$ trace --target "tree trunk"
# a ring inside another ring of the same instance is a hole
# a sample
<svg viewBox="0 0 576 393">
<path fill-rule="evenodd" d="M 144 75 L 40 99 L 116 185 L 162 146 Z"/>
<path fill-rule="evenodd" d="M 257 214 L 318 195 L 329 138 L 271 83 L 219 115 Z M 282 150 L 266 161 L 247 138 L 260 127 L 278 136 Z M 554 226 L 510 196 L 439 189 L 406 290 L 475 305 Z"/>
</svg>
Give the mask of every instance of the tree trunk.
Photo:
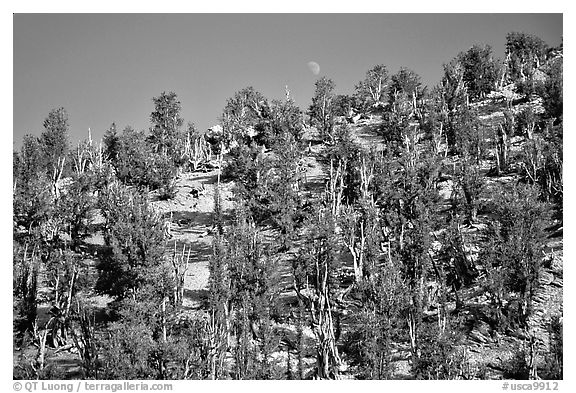
<svg viewBox="0 0 576 393">
<path fill-rule="evenodd" d="M 161 319 L 162 329 L 162 337 L 164 344 L 167 340 L 167 332 L 166 313 L 166 297 L 164 297 L 161 304 L 161 311 L 162 315 Z"/>
<path fill-rule="evenodd" d="M 498 129 L 497 142 L 497 152 L 498 174 L 504 171 L 507 169 L 508 159 L 509 142 L 507 133 L 503 126 L 499 125 Z"/>
<path fill-rule="evenodd" d="M 408 313 L 407 322 L 409 331 L 410 347 L 411 351 L 412 363 L 414 365 L 416 364 L 419 358 L 418 344 L 417 337 L 417 322 L 415 314 L 415 310 L 410 310 Z"/>
<path fill-rule="evenodd" d="M 45 363 L 46 345 L 48 332 L 47 330 L 43 330 L 39 335 L 39 344 L 37 362 L 38 366 L 38 370 L 41 371 L 44 369 Z"/>
<path fill-rule="evenodd" d="M 75 286 L 78 274 L 78 271 L 76 266 L 74 266 L 73 269 L 72 275 L 70 279 L 67 297 L 64 312 L 64 317 L 65 321 L 68 318 L 72 300 L 74 293 L 74 286 Z"/>
</svg>

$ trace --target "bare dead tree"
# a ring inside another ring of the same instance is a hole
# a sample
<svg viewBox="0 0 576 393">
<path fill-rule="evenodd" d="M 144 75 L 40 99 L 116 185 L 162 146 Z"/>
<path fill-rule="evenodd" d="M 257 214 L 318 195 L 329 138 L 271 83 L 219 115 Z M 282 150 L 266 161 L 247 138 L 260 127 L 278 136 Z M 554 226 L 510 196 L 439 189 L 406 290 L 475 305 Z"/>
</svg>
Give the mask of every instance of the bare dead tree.
<svg viewBox="0 0 576 393">
<path fill-rule="evenodd" d="M 188 131 L 186 138 L 182 158 L 186 158 L 189 164 L 194 171 L 198 170 L 202 165 L 211 160 L 212 153 L 211 146 L 206 140 L 204 134 L 195 134 L 191 135 Z"/>
<path fill-rule="evenodd" d="M 68 284 L 68 288 L 63 314 L 65 324 L 70 314 L 70 309 L 73 298 L 75 294 L 75 285 L 77 281 L 78 275 L 78 266 L 74 264 L 72 267 L 72 271 L 69 280 Z"/>
<path fill-rule="evenodd" d="M 357 283 L 361 282 L 364 277 L 365 253 L 368 234 L 371 229 L 366 227 L 367 225 L 366 221 L 363 216 L 357 213 L 353 207 L 347 207 L 343 210 L 341 219 L 342 241 L 352 255 L 355 279 L 356 284 Z"/>
<path fill-rule="evenodd" d="M 533 334 L 529 334 L 528 345 L 528 357 L 529 379 L 532 380 L 538 380 L 542 379 L 538 376 L 537 366 L 539 353 L 539 348 L 538 341 L 535 335 Z"/>
<path fill-rule="evenodd" d="M 90 146 L 84 142 L 80 142 L 77 146 L 73 160 L 73 164 L 75 173 L 79 176 L 85 173 L 89 166 L 90 160 Z"/>
<path fill-rule="evenodd" d="M 335 306 L 332 300 L 334 288 L 333 276 L 334 262 L 333 248 L 335 240 L 330 233 L 334 228 L 330 229 L 330 223 L 320 231 L 328 231 L 316 237 L 312 243 L 311 248 L 308 252 L 300 256 L 295 263 L 296 270 L 303 269 L 311 274 L 300 275 L 295 272 L 293 284 L 299 299 L 306 307 L 310 316 L 312 329 L 316 338 L 317 345 L 316 368 L 316 377 L 320 379 L 339 379 L 339 369 L 342 364 L 336 344 L 335 319 Z M 318 213 L 321 226 L 326 226 L 326 216 L 330 212 L 323 209 Z"/>
<path fill-rule="evenodd" d="M 188 269 L 188 265 L 190 258 L 191 248 L 188 249 L 186 254 L 186 245 L 183 245 L 181 253 L 177 253 L 177 245 L 175 241 L 174 248 L 172 259 L 172 264 L 174 275 L 174 280 L 175 284 L 174 289 L 174 305 L 181 305 L 183 300 L 185 277 Z"/>
<path fill-rule="evenodd" d="M 363 156 L 361 161 L 360 172 L 360 181 L 361 179 L 360 187 L 361 193 L 363 200 L 368 202 L 371 206 L 375 203 L 372 195 L 369 190 L 371 184 L 374 177 L 374 164 L 372 161 L 368 166 L 365 156 Z"/>
<path fill-rule="evenodd" d="M 344 173 L 346 170 L 346 162 L 339 160 L 336 168 L 333 159 L 330 162 L 330 169 L 328 183 L 326 184 L 325 195 L 328 203 L 331 208 L 331 212 L 334 217 L 339 217 L 342 201 L 342 197 L 344 190 Z"/>
<path fill-rule="evenodd" d="M 33 246 L 31 252 L 29 252 L 29 243 L 25 243 L 22 257 L 16 259 L 15 264 L 14 276 L 15 280 L 15 286 L 14 291 L 20 302 L 18 314 L 21 322 L 18 328 L 22 334 L 26 331 L 31 331 L 37 314 L 37 285 L 39 269 L 40 264 L 37 246 Z"/>
<path fill-rule="evenodd" d="M 509 136 L 504 126 L 500 124 L 497 129 L 496 138 L 496 152 L 497 168 L 498 174 L 506 170 L 508 165 L 508 156 L 510 148 L 510 143 Z"/>
<path fill-rule="evenodd" d="M 48 330 L 46 329 L 39 330 L 36 319 L 33 326 L 33 339 L 38 348 L 37 355 L 35 360 L 31 362 L 31 367 L 38 378 L 41 375 L 45 368 L 46 364 L 46 346 L 48 334 Z"/>
<path fill-rule="evenodd" d="M 541 169 L 542 165 L 543 158 L 542 153 L 542 145 L 540 139 L 533 139 L 523 146 L 523 158 L 520 164 L 522 166 L 524 174 L 532 184 L 537 184 L 539 179 L 539 173 Z"/>
<path fill-rule="evenodd" d="M 66 157 L 62 157 L 58 158 L 57 163 L 53 168 L 52 179 L 51 177 L 52 185 L 52 189 L 53 195 L 56 200 L 59 199 L 60 195 L 60 188 L 59 184 L 61 177 L 62 176 Z"/>
<path fill-rule="evenodd" d="M 218 312 L 213 309 L 210 313 L 208 322 L 206 328 L 206 338 L 208 350 L 208 361 L 210 368 L 210 379 L 215 380 L 219 378 L 222 374 L 226 353 L 229 347 L 229 331 Z"/>
<path fill-rule="evenodd" d="M 78 324 L 78 333 L 73 325 L 70 329 L 70 332 L 76 349 L 77 349 L 81 359 L 83 368 L 86 374 L 86 377 L 98 378 L 98 348 L 96 344 L 95 329 L 95 315 L 90 316 L 88 311 L 81 308 L 79 300 L 76 302 L 77 307 L 75 314 L 76 316 L 75 320 Z"/>
</svg>

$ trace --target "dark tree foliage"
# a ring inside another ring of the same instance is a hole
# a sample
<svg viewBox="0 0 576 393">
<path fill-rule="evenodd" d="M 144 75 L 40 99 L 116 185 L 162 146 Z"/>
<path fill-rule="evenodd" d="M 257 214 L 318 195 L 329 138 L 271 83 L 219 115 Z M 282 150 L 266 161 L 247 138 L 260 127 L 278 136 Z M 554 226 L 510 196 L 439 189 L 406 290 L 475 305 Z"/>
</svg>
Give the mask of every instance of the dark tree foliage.
<svg viewBox="0 0 576 393">
<path fill-rule="evenodd" d="M 360 198 L 360 177 L 359 170 L 363 153 L 363 149 L 354 139 L 347 126 L 341 126 L 336 131 L 335 145 L 329 148 L 326 155 L 325 165 L 330 166 L 330 162 L 335 167 L 341 166 L 343 173 L 344 190 L 342 194 L 343 200 L 342 202 L 352 206 Z"/>
<path fill-rule="evenodd" d="M 218 230 L 215 234 L 212 244 L 212 254 L 209 260 L 209 279 L 208 283 L 209 293 L 208 303 L 209 317 L 209 327 L 207 337 L 211 350 L 209 358 L 208 357 L 210 379 L 217 379 L 224 378 L 225 372 L 223 362 L 230 345 L 232 302 L 232 294 L 230 288 L 231 284 L 227 265 L 225 240 L 222 233 Z M 215 195 L 216 201 L 220 196 Z M 218 217 L 218 211 L 216 210 L 216 217 Z M 219 205 L 215 203 L 215 208 Z"/>
<path fill-rule="evenodd" d="M 121 141 L 120 136 L 117 130 L 115 122 L 111 125 L 104 134 L 102 141 L 104 146 L 104 152 L 107 159 L 113 162 L 117 162 L 120 151 L 120 145 Z"/>
<path fill-rule="evenodd" d="M 556 315 L 551 318 L 547 326 L 548 339 L 549 345 L 544 357 L 545 359 L 543 370 L 538 373 L 542 379 L 563 379 L 563 323 L 560 316 Z"/>
<path fill-rule="evenodd" d="M 388 98 L 389 78 L 389 74 L 385 65 L 380 64 L 375 66 L 368 71 L 367 72 L 365 78 L 355 86 L 355 95 L 361 109 L 365 111 L 370 110 L 383 109 Z"/>
<path fill-rule="evenodd" d="M 483 46 L 475 45 L 467 51 L 460 53 L 456 59 L 463 65 L 463 79 L 468 92 L 472 99 L 477 99 L 482 98 L 491 91 L 495 90 L 499 74 L 497 62 L 493 59 L 492 52 L 492 48 L 488 45 Z"/>
<path fill-rule="evenodd" d="M 221 120 L 224 131 L 224 138 L 223 142 L 227 145 L 234 141 L 240 144 L 245 143 L 249 143 L 258 133 L 257 128 L 262 122 L 270 118 L 270 110 L 268 102 L 262 94 L 250 86 L 235 93 L 234 97 L 228 99 L 225 106 Z"/>
<path fill-rule="evenodd" d="M 170 194 L 172 182 L 176 174 L 176 169 L 171 158 L 165 155 L 155 153 L 152 149 L 151 145 L 147 143 L 144 131 L 135 131 L 130 127 L 126 127 L 120 136 L 117 145 L 117 154 L 116 159 L 112 159 L 112 163 L 116 171 L 117 178 L 126 184 L 154 190 L 161 189 Z"/>
<path fill-rule="evenodd" d="M 157 345 L 154 339 L 149 325 L 143 320 L 137 322 L 123 321 L 110 324 L 108 331 L 108 337 L 101 343 L 102 349 L 102 357 L 103 361 L 101 366 L 100 377 L 106 379 L 158 379 L 158 372 L 153 357 Z"/>
<path fill-rule="evenodd" d="M 331 144 L 335 142 L 334 137 L 335 117 L 334 106 L 335 92 L 334 94 L 335 84 L 330 78 L 323 77 L 315 82 L 315 92 L 310 106 L 308 112 L 314 126 L 318 129 L 321 139 Z"/>
<path fill-rule="evenodd" d="M 457 129 L 457 118 L 460 112 L 461 108 L 467 106 L 468 96 L 464 81 L 464 69 L 461 63 L 457 60 L 453 60 L 449 63 L 444 65 L 444 74 L 441 83 L 441 87 L 440 94 L 442 98 L 441 101 L 442 113 L 446 123 L 446 135 L 448 147 L 453 151 L 456 147 L 458 130 Z"/>
<path fill-rule="evenodd" d="M 337 116 L 350 117 L 354 112 L 356 106 L 357 99 L 351 96 L 343 94 L 337 94 L 334 99 L 334 115 Z"/>
<path fill-rule="evenodd" d="M 278 293 L 277 277 L 275 277 L 273 260 L 267 251 L 260 235 L 241 211 L 227 236 L 227 248 L 226 255 L 230 286 L 230 299 L 235 315 L 233 329 L 237 340 L 235 370 L 235 379 L 275 379 L 275 362 L 271 355 L 278 348 L 279 338 L 272 325 L 272 317 L 276 312 Z"/>
<path fill-rule="evenodd" d="M 301 167 L 302 149 L 291 134 L 287 133 L 277 138 L 274 151 L 270 154 L 265 155 L 259 147 L 242 145 L 231 151 L 233 160 L 225 169 L 223 175 L 225 179 L 236 180 L 235 195 L 238 202 L 245 205 L 249 210 L 250 214 L 257 223 L 269 223 L 280 230 L 280 248 L 285 250 L 290 247 L 291 239 L 297 227 L 301 224 L 306 213 L 304 209 L 304 201 L 301 195 L 300 187 L 303 171 Z"/>
<path fill-rule="evenodd" d="M 211 357 L 212 378 L 222 378 L 225 372 L 221 363 L 229 348 L 234 358 L 231 377 L 235 379 L 274 379 L 278 377 L 278 368 L 271 354 L 278 349 L 279 337 L 272 325 L 272 319 L 277 312 L 278 285 L 273 260 L 265 246 L 261 236 L 244 209 L 239 208 L 234 224 L 226 229 L 226 238 L 217 232 L 213 245 L 213 254 L 209 265 L 210 275 L 209 283 L 210 293 L 209 306 L 212 326 L 209 338 L 216 348 Z M 235 344 L 231 346 L 232 338 Z"/>
<path fill-rule="evenodd" d="M 525 81 L 532 76 L 534 70 L 540 67 L 545 62 L 548 46 L 543 40 L 538 37 L 529 34 L 517 32 L 512 32 L 506 35 L 506 52 L 508 72 L 509 78 L 513 81 Z"/>
<path fill-rule="evenodd" d="M 93 196 L 96 189 L 95 177 L 88 174 L 82 175 L 73 175 L 72 182 L 62 195 L 58 202 L 58 210 L 64 221 L 68 223 L 68 230 L 72 242 L 71 247 L 76 250 L 84 238 L 90 235 L 89 230 L 94 214 L 94 210 L 96 206 L 96 198 Z"/>
<path fill-rule="evenodd" d="M 206 341 L 201 338 L 208 327 L 207 321 L 201 317 L 177 317 L 177 310 L 172 304 L 165 301 L 173 283 L 166 271 L 161 265 L 154 269 L 148 269 L 149 279 L 139 290 L 139 299 L 124 299 L 115 303 L 118 319 L 108 325 L 105 336 L 97 339 L 100 348 L 99 377 L 110 379 L 121 379 L 128 375 L 133 378 L 146 379 L 203 379 L 209 376 L 208 361 L 209 348 Z"/>
<path fill-rule="evenodd" d="M 150 134 L 149 139 L 154 152 L 166 157 L 170 157 L 175 164 L 180 164 L 179 145 L 183 143 L 184 136 L 180 130 L 185 120 L 180 116 L 181 108 L 181 104 L 175 92 L 163 93 L 153 99 L 155 110 L 151 113 L 150 118 L 152 125 L 150 129 Z"/>
<path fill-rule="evenodd" d="M 389 105 L 383 116 L 383 121 L 380 132 L 384 137 L 387 142 L 401 145 L 404 141 L 412 126 L 410 123 L 414 120 L 415 113 L 412 98 L 402 91 L 399 91 L 395 93 L 394 97 L 389 99 Z"/>
<path fill-rule="evenodd" d="M 146 175 L 147 167 L 146 162 L 153 153 L 146 142 L 146 137 L 144 131 L 136 131 L 132 128 L 128 126 L 122 132 L 122 133 L 114 143 L 115 154 L 110 158 L 115 169 L 117 178 L 122 181 L 129 184 L 138 184 L 138 182 L 146 182 Z"/>
<path fill-rule="evenodd" d="M 16 341 L 17 345 L 22 345 L 27 334 L 33 333 L 33 326 L 37 316 L 38 292 L 38 274 L 40 267 L 40 259 L 38 247 L 27 243 L 23 246 L 14 242 L 13 251 L 14 258 L 13 267 L 13 289 L 14 303 L 13 308 L 15 315 L 13 324 L 15 332 Z"/>
<path fill-rule="evenodd" d="M 226 240 L 227 246 L 228 272 L 231 282 L 231 299 L 237 306 L 241 304 L 245 297 L 249 297 L 253 300 L 266 301 L 267 295 L 274 295 L 273 281 L 272 260 L 266 249 L 260 234 L 245 213 L 240 210 L 237 215 L 236 221 L 230 229 Z M 269 303 L 266 307 L 272 307 Z"/>
<path fill-rule="evenodd" d="M 166 373 L 166 379 L 182 380 L 183 379 L 192 380 L 207 379 L 209 375 L 208 359 L 210 354 L 211 348 L 206 341 L 206 332 L 208 329 L 208 320 L 203 316 L 186 320 L 185 322 L 174 325 L 167 345 L 164 346 L 169 350 L 164 357 L 167 361 L 169 367 Z"/>
<path fill-rule="evenodd" d="M 520 155 L 520 173 L 524 182 L 539 185 L 541 192 L 541 197 L 545 200 L 554 203 L 556 211 L 555 218 L 562 218 L 563 202 L 563 160 L 562 131 L 563 125 L 553 126 L 550 123 L 545 126 L 545 135 L 536 137 L 526 142 Z"/>
<path fill-rule="evenodd" d="M 156 214 L 150 207 L 145 197 L 116 183 L 112 185 L 100 195 L 99 204 L 105 220 L 104 242 L 108 249 L 101 256 L 100 273 L 96 287 L 98 292 L 107 294 L 118 299 L 122 299 L 129 296 L 136 300 L 140 288 L 149 280 L 150 270 L 162 263 L 163 245 L 163 237 L 162 224 Z"/>
<path fill-rule="evenodd" d="M 339 282 L 336 272 L 341 263 L 337 253 L 337 239 L 335 235 L 335 223 L 334 218 L 328 209 L 322 209 L 310 222 L 308 229 L 310 241 L 306 243 L 294 260 L 292 265 L 293 269 L 294 285 L 298 298 L 303 304 L 308 314 L 310 325 L 316 339 L 316 360 L 315 377 L 322 379 L 337 379 L 339 375 L 341 362 L 336 343 L 337 339 L 337 329 L 340 310 L 337 309 L 335 301 L 336 294 L 339 288 Z"/>
<path fill-rule="evenodd" d="M 530 379 L 529 351 L 527 347 L 526 342 L 521 342 L 514 345 L 511 359 L 507 363 L 504 370 L 503 377 L 507 379 L 526 380 Z"/>
<path fill-rule="evenodd" d="M 537 89 L 537 93 L 543 98 L 543 103 L 546 118 L 554 119 L 555 123 L 557 124 L 562 121 L 563 115 L 563 57 L 558 57 L 553 60 L 545 67 L 546 79 L 542 86 Z"/>
<path fill-rule="evenodd" d="M 446 230 L 439 238 L 442 245 L 438 253 L 438 258 L 442 265 L 442 269 L 446 286 L 454 290 L 456 297 L 456 309 L 462 306 L 457 292 L 460 288 L 467 287 L 473 284 L 479 275 L 478 270 L 467 249 L 467 242 L 462 230 L 462 224 L 458 217 L 454 217 Z"/>
<path fill-rule="evenodd" d="M 409 302 L 409 296 L 403 283 L 398 269 L 389 260 L 378 265 L 367 280 L 363 281 L 358 287 L 357 295 L 362 301 L 362 310 L 352 318 L 351 331 L 345 341 L 345 350 L 356 361 L 360 373 L 359 378 L 366 379 L 390 379 L 394 377 L 393 353 L 403 339 L 405 328 L 405 323 L 403 315 L 405 304 Z"/>
<path fill-rule="evenodd" d="M 545 239 L 544 229 L 546 221 L 549 216 L 549 207 L 539 200 L 538 190 L 531 186 L 521 185 L 514 185 L 511 189 L 498 193 L 494 199 L 494 209 L 497 219 L 492 224 L 492 232 L 488 242 L 482 251 L 479 259 L 483 261 L 488 272 L 486 282 L 487 290 L 491 295 L 495 313 L 496 322 L 500 328 L 504 329 L 509 326 L 524 328 L 533 312 L 532 304 L 535 292 L 539 284 L 542 249 Z"/>
<path fill-rule="evenodd" d="M 278 151 L 278 146 L 289 134 L 296 143 L 302 140 L 304 131 L 303 122 L 303 116 L 302 112 L 290 98 L 284 101 L 273 100 L 270 105 L 269 111 L 266 118 L 255 126 L 255 130 L 257 134 L 254 139 L 256 143 L 273 149 Z"/>
<path fill-rule="evenodd" d="M 418 338 L 421 330 L 422 312 L 425 307 L 425 303 L 423 283 L 428 274 L 430 262 L 428 253 L 430 245 L 430 233 L 435 222 L 434 217 L 435 207 L 438 197 L 435 187 L 438 167 L 437 158 L 426 156 L 418 156 L 417 152 L 407 150 L 401 158 L 390 166 L 383 164 L 375 177 L 375 181 L 381 184 L 380 188 L 381 192 L 376 202 L 380 208 L 381 223 L 384 236 L 383 242 L 388 243 L 389 253 L 389 260 L 398 261 L 400 273 L 407 290 L 410 295 L 410 300 L 403 310 L 403 314 L 407 321 L 413 361 L 416 362 L 419 347 Z"/>
<path fill-rule="evenodd" d="M 389 96 L 389 101 L 393 101 L 396 95 L 401 94 L 405 95 L 410 100 L 421 97 L 423 93 L 420 76 L 413 71 L 405 67 L 401 67 L 401 69 L 395 74 L 391 76 L 391 80 L 388 88 Z"/>
<path fill-rule="evenodd" d="M 540 123 L 540 116 L 536 113 L 534 111 L 532 107 L 528 106 L 516 115 L 515 134 L 519 136 L 524 136 L 528 139 L 532 139 L 534 135 L 534 132 L 538 123 Z"/>
<path fill-rule="evenodd" d="M 302 202 L 299 189 L 302 173 L 300 160 L 302 156 L 302 147 L 300 141 L 303 133 L 301 113 L 291 100 L 287 98 L 285 102 L 273 101 L 270 110 L 269 117 L 265 123 L 258 123 L 257 128 L 260 132 L 251 145 L 241 144 L 232 149 L 230 153 L 232 160 L 225 168 L 223 174 L 223 178 L 236 181 L 236 187 L 235 192 L 237 200 L 247 206 L 252 217 L 259 223 L 270 221 L 273 225 L 280 229 L 282 248 L 287 248 L 296 226 L 300 221 Z M 258 146 L 258 142 L 272 146 L 271 153 L 266 154 L 265 149 Z"/>
<path fill-rule="evenodd" d="M 537 175 L 538 181 L 544 194 L 545 199 L 555 203 L 561 212 L 563 204 L 563 123 L 556 126 L 552 126 L 548 132 L 548 136 L 543 148 L 543 164 L 539 174 Z"/>
<path fill-rule="evenodd" d="M 301 161 L 302 157 L 302 149 L 299 148 L 295 140 L 288 134 L 286 138 L 282 138 L 278 143 L 278 149 L 272 164 L 273 169 L 267 173 L 263 180 L 265 189 L 263 193 L 265 199 L 268 203 L 266 207 L 269 211 L 273 223 L 280 230 L 281 240 L 281 249 L 288 249 L 298 227 L 300 227 L 307 213 L 305 209 L 304 202 L 300 188 L 302 181 L 303 170 Z"/>
<path fill-rule="evenodd" d="M 236 181 L 239 188 L 243 191 L 249 192 L 256 189 L 259 185 L 259 181 L 264 163 L 268 163 L 260 147 L 255 144 L 248 145 L 242 144 L 230 150 L 231 161 L 224 169 L 222 175 L 223 179 Z"/>
<path fill-rule="evenodd" d="M 53 318 L 44 326 L 49 329 L 48 342 L 49 345 L 56 348 L 65 344 L 69 334 L 70 321 L 77 293 L 86 290 L 94 284 L 87 276 L 87 270 L 81 254 L 70 249 L 64 249 L 54 241 L 53 244 L 44 247 L 43 263 L 44 263 L 48 287 L 51 291 L 49 299 L 55 309 L 50 311 Z"/>
<path fill-rule="evenodd" d="M 406 143 L 408 134 L 416 132 L 411 122 L 423 123 L 422 111 L 422 98 L 425 94 L 425 89 L 421 89 L 421 84 L 420 77 L 414 72 L 404 67 L 402 67 L 398 73 L 392 76 L 388 89 L 388 99 L 387 106 L 383 114 L 383 122 L 379 129 L 379 133 L 385 138 L 386 142 L 398 145 Z"/>
<path fill-rule="evenodd" d="M 15 181 L 19 181 L 23 183 L 31 182 L 37 180 L 41 175 L 44 169 L 42 149 L 40 143 L 37 138 L 31 135 L 24 135 L 23 142 L 20 152 L 16 152 L 13 168 Z"/>
<path fill-rule="evenodd" d="M 66 156 L 69 149 L 68 134 L 69 125 L 68 120 L 68 114 L 64 108 L 60 108 L 50 111 L 43 124 L 44 128 L 39 140 L 44 159 L 44 164 L 49 176 L 52 176 L 54 169 L 58 167 L 58 160 Z"/>
<path fill-rule="evenodd" d="M 430 141 L 433 152 L 437 154 L 439 153 L 442 145 L 447 139 L 447 134 L 449 115 L 445 98 L 445 92 L 442 85 L 433 88 L 427 96 L 425 102 L 423 111 L 424 115 L 420 122 L 420 127 L 424 134 L 425 140 Z"/>
<path fill-rule="evenodd" d="M 479 163 L 483 157 L 486 149 L 486 137 L 484 128 L 482 126 L 477 113 L 473 108 L 466 106 L 462 106 L 459 110 L 451 119 L 451 132 L 455 133 L 452 137 L 454 140 L 454 152 L 466 157 L 470 157 L 474 162 Z"/>
<path fill-rule="evenodd" d="M 464 158 L 457 173 L 455 173 L 457 182 L 462 195 L 467 222 L 471 225 L 477 221 L 477 215 L 480 205 L 480 196 L 484 186 L 484 182 L 478 165 L 471 159 Z"/>
<path fill-rule="evenodd" d="M 46 174 L 46 168 L 44 164 L 44 156 L 41 145 L 37 138 L 30 135 L 25 135 L 20 153 L 15 154 L 15 159 L 13 164 L 14 178 L 13 201 L 13 216 L 14 224 L 29 230 L 39 226 L 41 222 L 46 221 L 51 213 L 53 206 L 49 179 Z"/>
<path fill-rule="evenodd" d="M 413 368 L 416 379 L 437 380 L 444 380 L 461 379 L 467 376 L 465 368 L 466 362 L 463 348 L 459 345 L 463 345 L 463 338 L 459 331 L 458 326 L 453 325 L 440 328 L 436 322 L 426 324 L 426 328 L 422 329 L 422 333 L 420 338 L 421 354 Z"/>
</svg>

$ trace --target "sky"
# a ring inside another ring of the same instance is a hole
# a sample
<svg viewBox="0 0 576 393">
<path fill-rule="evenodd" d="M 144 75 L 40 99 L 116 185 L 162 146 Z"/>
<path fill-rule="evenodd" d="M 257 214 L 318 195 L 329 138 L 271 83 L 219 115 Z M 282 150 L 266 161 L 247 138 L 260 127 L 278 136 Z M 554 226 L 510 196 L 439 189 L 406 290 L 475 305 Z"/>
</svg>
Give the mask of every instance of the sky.
<svg viewBox="0 0 576 393">
<path fill-rule="evenodd" d="M 150 122 L 149 117 L 154 108 L 152 98 L 164 92 L 176 92 L 182 106 L 182 117 L 202 130 L 217 124 L 227 99 L 243 87 L 252 86 L 270 99 L 285 97 L 286 84 L 297 105 L 305 110 L 309 106 L 314 90 L 314 82 L 324 75 L 334 80 L 338 94 L 352 94 L 354 86 L 373 65 L 384 64 L 392 74 L 404 65 L 421 75 L 424 84 L 432 86 L 440 81 L 443 64 L 475 44 L 490 44 L 496 56 L 503 57 L 506 33 L 520 31 L 539 36 L 552 46 L 560 45 L 562 38 L 563 14 L 15 14 L 13 18 L 13 148 L 18 150 L 25 134 L 41 135 L 43 121 L 51 109 L 64 107 L 69 115 L 71 143 L 86 138 L 89 127 L 96 141 L 114 121 L 120 130 L 129 125 L 136 129 L 148 129 Z M 320 72 L 316 76 L 307 64 L 312 61 L 319 64 Z"/>
</svg>

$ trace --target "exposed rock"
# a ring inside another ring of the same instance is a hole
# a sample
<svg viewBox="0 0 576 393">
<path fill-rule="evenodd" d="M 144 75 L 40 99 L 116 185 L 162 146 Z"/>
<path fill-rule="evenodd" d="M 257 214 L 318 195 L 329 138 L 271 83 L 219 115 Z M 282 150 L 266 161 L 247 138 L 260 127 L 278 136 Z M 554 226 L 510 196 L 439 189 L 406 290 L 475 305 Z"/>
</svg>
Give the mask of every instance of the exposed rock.
<svg viewBox="0 0 576 393">
<path fill-rule="evenodd" d="M 486 344 L 494 342 L 492 338 L 492 330 L 490 326 L 487 322 L 482 320 L 477 320 L 472 330 L 469 334 L 469 338 L 473 341 L 480 344 Z"/>
<path fill-rule="evenodd" d="M 539 280 L 541 285 L 547 285 L 551 284 L 554 280 L 555 279 L 554 275 L 550 272 L 545 270 L 543 270 L 540 275 L 540 280 Z"/>
</svg>

